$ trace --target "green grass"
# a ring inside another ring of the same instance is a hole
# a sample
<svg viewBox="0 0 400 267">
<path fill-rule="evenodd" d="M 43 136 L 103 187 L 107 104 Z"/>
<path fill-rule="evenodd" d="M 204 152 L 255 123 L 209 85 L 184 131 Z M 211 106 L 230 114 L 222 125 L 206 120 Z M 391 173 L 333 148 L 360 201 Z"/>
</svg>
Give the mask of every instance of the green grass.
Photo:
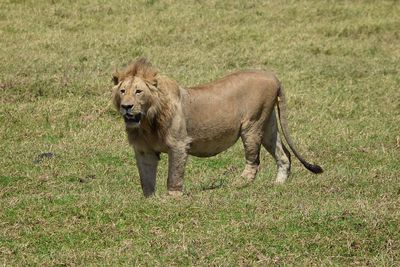
<svg viewBox="0 0 400 267">
<path fill-rule="evenodd" d="M 399 1 L 94 1 L 28 1 L 7 0 L 0 3 L 0 266 L 23 265 L 159 265 L 233 266 L 240 265 L 351 265 L 400 266 L 400 34 Z M 288 100 L 290 129 L 302 154 L 324 167 L 325 173 L 317 176 L 310 174 L 294 159 L 291 180 L 282 186 L 274 185 L 276 168 L 271 157 L 262 151 L 262 169 L 255 183 L 243 189 L 231 187 L 244 166 L 242 147 L 239 143 L 228 151 L 210 159 L 190 158 L 185 176 L 185 194 L 180 200 L 166 197 L 167 156 L 162 156 L 159 171 L 157 197 L 150 199 L 143 199 L 132 152 L 127 144 L 123 123 L 110 104 L 111 76 L 115 68 L 124 66 L 138 56 L 145 56 L 161 71 L 185 85 L 194 85 L 214 79 L 234 70 L 246 68 L 265 68 L 274 70 L 283 82 Z M 56 156 L 38 160 L 38 155 L 50 151 Z"/>
</svg>

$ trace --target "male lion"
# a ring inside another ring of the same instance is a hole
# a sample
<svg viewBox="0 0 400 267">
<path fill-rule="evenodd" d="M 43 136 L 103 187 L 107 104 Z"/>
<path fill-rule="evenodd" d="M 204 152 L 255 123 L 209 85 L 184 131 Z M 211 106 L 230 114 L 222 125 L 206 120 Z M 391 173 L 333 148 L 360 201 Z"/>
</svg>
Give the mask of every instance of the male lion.
<svg viewBox="0 0 400 267">
<path fill-rule="evenodd" d="M 273 107 L 277 106 L 279 118 L 285 139 L 295 155 L 306 168 L 314 173 L 320 173 L 324 170 L 319 166 L 310 164 L 297 152 L 289 135 L 286 117 L 285 96 L 280 82 L 273 73 L 259 70 L 236 72 L 225 77 L 207 84 L 188 88 L 182 88 L 174 81 L 160 74 L 144 59 L 139 59 L 124 71 L 114 74 L 113 81 L 115 85 L 113 95 L 114 104 L 124 119 L 129 142 L 134 148 L 143 192 L 146 197 L 153 195 L 155 191 L 156 177 L 156 171 L 160 152 L 168 153 L 169 167 L 167 185 L 169 195 L 182 195 L 184 170 L 188 154 L 200 157 L 209 157 L 217 154 L 231 147 L 240 136 L 244 145 L 246 164 L 242 176 L 248 181 L 253 181 L 258 171 L 260 162 L 259 157 L 261 144 L 274 157 L 278 168 L 276 182 L 281 183 L 287 179 L 291 164 L 289 152 L 282 143 L 279 135 L 276 115 Z"/>
</svg>

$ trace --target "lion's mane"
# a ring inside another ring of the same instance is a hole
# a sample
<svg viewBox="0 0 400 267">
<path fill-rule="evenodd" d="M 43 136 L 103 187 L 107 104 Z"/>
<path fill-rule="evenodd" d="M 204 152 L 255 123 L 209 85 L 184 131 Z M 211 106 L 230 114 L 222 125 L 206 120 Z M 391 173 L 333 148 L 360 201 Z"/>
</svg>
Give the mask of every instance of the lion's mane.
<svg viewBox="0 0 400 267">
<path fill-rule="evenodd" d="M 176 113 L 175 112 L 181 96 L 178 84 L 166 76 L 159 74 L 146 59 L 142 58 L 127 67 L 124 71 L 114 73 L 113 78 L 114 84 L 118 84 L 129 77 L 139 77 L 146 83 L 150 90 L 151 94 L 150 103 L 147 103 L 149 107 L 145 115 L 146 121 L 143 125 L 143 128 L 150 128 L 147 130 L 156 131 L 160 138 L 164 138 L 169 127 L 170 127 L 172 120 Z M 113 94 L 113 102 L 118 111 L 121 101 L 117 88 Z"/>
</svg>

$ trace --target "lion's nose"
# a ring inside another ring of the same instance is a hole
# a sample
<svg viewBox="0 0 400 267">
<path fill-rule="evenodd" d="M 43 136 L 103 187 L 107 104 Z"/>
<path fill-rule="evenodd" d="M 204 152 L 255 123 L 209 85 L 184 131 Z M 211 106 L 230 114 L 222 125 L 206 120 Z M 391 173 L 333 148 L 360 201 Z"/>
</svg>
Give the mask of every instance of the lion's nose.
<svg viewBox="0 0 400 267">
<path fill-rule="evenodd" d="M 132 109 L 133 105 L 130 105 L 122 104 L 121 107 L 126 110 L 128 110 Z"/>
</svg>

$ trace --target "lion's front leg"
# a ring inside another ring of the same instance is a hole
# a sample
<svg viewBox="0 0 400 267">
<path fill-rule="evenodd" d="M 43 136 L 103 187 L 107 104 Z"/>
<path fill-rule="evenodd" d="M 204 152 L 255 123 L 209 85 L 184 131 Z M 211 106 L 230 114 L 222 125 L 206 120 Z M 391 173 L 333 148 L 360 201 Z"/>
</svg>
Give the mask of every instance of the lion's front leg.
<svg viewBox="0 0 400 267">
<path fill-rule="evenodd" d="M 185 146 L 176 147 L 169 149 L 168 153 L 169 161 L 168 178 L 167 185 L 168 193 L 175 196 L 178 195 L 182 195 L 183 185 L 183 179 L 185 168 L 186 163 L 188 155 Z"/>
<path fill-rule="evenodd" d="M 147 152 L 147 153 L 135 151 L 135 155 L 140 177 L 141 185 L 143 192 L 144 196 L 147 197 L 154 195 L 155 191 L 156 181 L 156 175 L 158 162 L 159 158 L 156 153 L 152 152 Z"/>
</svg>

